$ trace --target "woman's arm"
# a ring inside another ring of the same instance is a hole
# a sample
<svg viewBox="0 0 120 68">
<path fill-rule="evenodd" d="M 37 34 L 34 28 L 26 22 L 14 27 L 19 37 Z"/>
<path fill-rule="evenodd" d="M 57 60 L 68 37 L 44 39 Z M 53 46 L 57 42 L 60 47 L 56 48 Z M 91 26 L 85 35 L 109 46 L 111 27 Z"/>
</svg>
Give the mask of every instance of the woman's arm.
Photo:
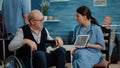
<svg viewBox="0 0 120 68">
<path fill-rule="evenodd" d="M 88 47 L 94 48 L 102 50 L 105 48 L 105 42 L 103 33 L 101 29 L 102 28 L 95 26 L 97 27 L 94 27 L 93 31 L 93 35 L 94 37 L 89 41 L 92 41 L 88 43 L 87 46 Z M 93 42 L 93 38 L 95 42 L 94 43 L 90 43 Z"/>
<path fill-rule="evenodd" d="M 99 44 L 92 44 L 88 43 L 86 47 L 90 47 L 102 50 L 104 50 L 104 46 L 102 46 Z"/>
<path fill-rule="evenodd" d="M 5 37 L 6 31 L 5 25 L 4 16 L 2 16 L 2 37 Z"/>
</svg>

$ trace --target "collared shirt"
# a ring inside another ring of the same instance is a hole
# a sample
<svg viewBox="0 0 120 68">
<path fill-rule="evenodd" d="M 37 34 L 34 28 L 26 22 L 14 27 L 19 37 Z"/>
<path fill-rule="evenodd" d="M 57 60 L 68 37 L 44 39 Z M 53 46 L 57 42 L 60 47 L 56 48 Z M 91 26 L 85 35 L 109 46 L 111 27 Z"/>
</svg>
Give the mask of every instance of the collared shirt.
<svg viewBox="0 0 120 68">
<path fill-rule="evenodd" d="M 24 37 L 22 28 L 20 28 L 16 33 L 15 37 L 13 39 L 10 43 L 8 48 L 9 48 L 10 51 L 14 51 L 23 46 L 24 44 Z M 37 42 L 38 43 L 40 43 L 41 31 L 41 29 L 38 35 L 34 32 L 34 30 L 30 27 L 32 34 L 34 38 Z M 45 27 L 45 29 L 47 33 L 47 40 L 53 40 L 53 39 L 50 35 L 47 29 Z"/>
</svg>

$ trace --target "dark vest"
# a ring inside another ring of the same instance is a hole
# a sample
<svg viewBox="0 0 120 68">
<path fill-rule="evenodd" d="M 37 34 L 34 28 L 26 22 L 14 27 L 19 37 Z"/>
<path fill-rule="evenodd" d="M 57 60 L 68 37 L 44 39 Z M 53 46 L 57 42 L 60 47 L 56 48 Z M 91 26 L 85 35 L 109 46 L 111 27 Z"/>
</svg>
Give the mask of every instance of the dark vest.
<svg viewBox="0 0 120 68">
<path fill-rule="evenodd" d="M 37 45 L 38 50 L 46 51 L 46 48 L 45 43 L 47 39 L 47 34 L 45 28 L 42 29 L 41 34 L 41 39 L 40 37 L 41 40 L 39 44 L 36 42 L 32 34 L 30 27 L 27 25 L 26 25 L 22 27 L 24 38 L 25 39 L 26 38 L 27 39 L 31 39 L 29 40 L 35 41 L 35 42 Z M 31 53 L 30 48 L 26 43 L 24 46 L 23 45 L 20 49 L 19 48 L 17 52 L 19 57 L 20 55 L 25 56 L 27 57 L 30 56 L 30 51 Z"/>
</svg>

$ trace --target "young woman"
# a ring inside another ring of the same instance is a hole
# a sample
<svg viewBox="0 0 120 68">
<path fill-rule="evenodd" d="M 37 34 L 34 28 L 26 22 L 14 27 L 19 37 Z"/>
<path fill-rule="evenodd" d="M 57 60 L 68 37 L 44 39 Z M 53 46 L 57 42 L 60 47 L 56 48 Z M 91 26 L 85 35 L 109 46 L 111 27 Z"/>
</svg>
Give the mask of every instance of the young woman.
<svg viewBox="0 0 120 68">
<path fill-rule="evenodd" d="M 76 14 L 76 20 L 78 21 L 78 25 L 76 25 L 74 32 L 73 38 L 73 42 L 75 42 L 77 36 L 80 35 L 90 35 L 90 37 L 88 43 L 86 47 L 83 47 L 75 48 L 72 53 L 73 55 L 73 59 L 72 64 L 73 62 L 73 68 L 92 68 L 95 64 L 99 63 L 101 58 L 102 54 L 100 50 L 104 49 L 105 44 L 104 41 L 103 34 L 101 28 L 100 29 L 99 25 L 96 20 L 92 15 L 90 9 L 86 6 L 82 6 L 80 7 L 75 11 L 77 11 Z"/>
</svg>

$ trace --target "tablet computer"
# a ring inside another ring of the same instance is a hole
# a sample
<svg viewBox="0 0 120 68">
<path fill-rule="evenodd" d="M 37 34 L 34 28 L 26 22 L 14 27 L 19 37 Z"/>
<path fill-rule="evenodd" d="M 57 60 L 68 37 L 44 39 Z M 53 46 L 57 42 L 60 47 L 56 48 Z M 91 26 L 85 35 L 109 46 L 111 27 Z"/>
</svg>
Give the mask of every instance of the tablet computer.
<svg viewBox="0 0 120 68">
<path fill-rule="evenodd" d="M 89 36 L 91 35 L 78 35 L 74 44 L 75 47 L 81 47 L 79 46 L 86 47 L 87 43 L 89 39 Z"/>
</svg>

